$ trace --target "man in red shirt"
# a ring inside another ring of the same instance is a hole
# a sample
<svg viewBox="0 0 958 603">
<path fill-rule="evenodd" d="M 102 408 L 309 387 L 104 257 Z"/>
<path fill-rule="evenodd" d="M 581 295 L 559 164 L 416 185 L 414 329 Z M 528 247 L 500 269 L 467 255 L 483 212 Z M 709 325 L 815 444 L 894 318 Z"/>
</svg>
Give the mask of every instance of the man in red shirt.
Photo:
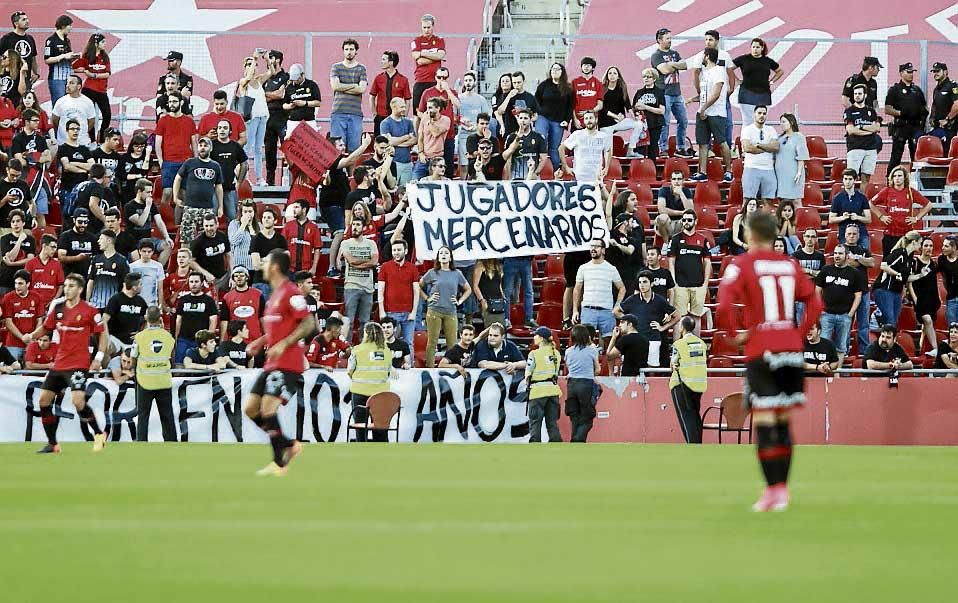
<svg viewBox="0 0 958 603">
<path fill-rule="evenodd" d="M 795 259 L 775 253 L 771 247 L 778 235 L 777 222 L 773 214 L 758 211 L 748 217 L 746 229 L 748 254 L 739 256 L 724 271 L 719 290 L 718 324 L 735 324 L 736 305 L 744 306 L 746 332 L 736 335 L 724 334 L 745 347 L 746 371 L 744 402 L 751 411 L 757 442 L 758 456 L 767 484 L 765 492 L 753 507 L 754 512 L 779 511 L 787 508 L 789 501 L 787 485 L 792 453 L 792 442 L 789 424 L 790 409 L 804 403 L 804 335 L 818 319 L 823 306 L 814 285 Z M 805 303 L 805 313 L 800 326 L 795 324 L 795 302 Z"/>
<path fill-rule="evenodd" d="M 441 115 L 449 118 L 450 124 L 446 136 L 443 155 L 446 162 L 446 169 L 445 173 L 447 178 L 453 178 L 455 171 L 454 155 L 455 151 L 456 124 L 458 123 L 458 114 L 461 104 L 456 92 L 449 85 L 450 72 L 446 67 L 440 67 L 435 74 L 436 84 L 422 93 L 417 109 L 417 115 L 420 120 L 426 112 L 429 99 L 440 97 L 446 105 L 439 111 Z"/>
<path fill-rule="evenodd" d="M 591 110 L 597 113 L 602 109 L 604 92 L 602 83 L 594 74 L 596 63 L 595 59 L 588 57 L 583 57 L 580 64 L 582 75 L 573 79 L 571 85 L 575 94 L 573 123 L 575 130 L 583 127 L 582 119 L 585 111 Z"/>
<path fill-rule="evenodd" d="M 45 234 L 41 239 L 39 254 L 27 262 L 23 268 L 30 274 L 30 290 L 37 299 L 42 308 L 46 308 L 52 300 L 60 296 L 64 282 L 64 273 L 61 262 L 55 258 L 58 247 L 58 241 L 53 235 Z"/>
<path fill-rule="evenodd" d="M 247 141 L 247 135 L 245 122 L 240 114 L 233 111 L 228 110 L 228 101 L 227 92 L 218 89 L 213 95 L 213 111 L 207 113 L 202 116 L 197 127 L 197 135 L 208 137 L 213 140 L 217 140 L 217 124 L 224 119 L 230 123 L 229 139 L 237 142 L 241 145 L 245 145 Z"/>
<path fill-rule="evenodd" d="M 441 37 L 434 35 L 435 17 L 430 14 L 424 14 L 421 19 L 421 27 L 422 35 L 415 38 L 411 44 L 411 54 L 416 66 L 414 77 L 415 82 L 412 95 L 413 106 L 418 107 L 420 103 L 420 98 L 424 91 L 436 84 L 436 72 L 441 66 L 446 54 L 445 43 Z"/>
<path fill-rule="evenodd" d="M 321 334 L 314 338 L 309 347 L 307 354 L 307 359 L 311 368 L 336 369 L 340 360 L 348 356 L 351 349 L 349 344 L 341 338 L 343 321 L 336 317 L 329 317 Z"/>
<path fill-rule="evenodd" d="M 279 407 L 288 403 L 303 387 L 303 373 L 307 365 L 303 339 L 316 330 L 316 318 L 309 311 L 306 300 L 301 290 L 287 278 L 291 267 L 290 255 L 286 250 L 276 249 L 269 253 L 263 268 L 264 276 L 273 291 L 265 311 L 264 324 L 266 333 L 248 346 L 248 353 L 255 354 L 264 342 L 268 344 L 267 357 L 263 370 L 253 385 L 246 401 L 245 415 L 269 435 L 273 453 L 273 461 L 256 474 L 261 475 L 285 475 L 289 463 L 301 450 L 302 444 L 286 437 L 280 426 L 277 415 Z"/>
<path fill-rule="evenodd" d="M 309 206 L 307 201 L 303 199 L 297 199 L 291 204 L 294 219 L 285 223 L 282 230 L 282 234 L 287 242 L 292 264 L 292 271 L 306 270 L 315 275 L 322 250 L 322 242 L 319 228 L 308 216 Z"/>
<path fill-rule="evenodd" d="M 179 92 L 170 93 L 167 103 L 170 111 L 158 120 L 155 131 L 155 150 L 157 159 L 161 165 L 161 180 L 163 191 L 162 203 L 169 203 L 171 199 L 173 183 L 179 169 L 184 162 L 196 154 L 197 146 L 197 130 L 191 116 L 182 114 L 183 98 Z"/>
<path fill-rule="evenodd" d="M 28 370 L 48 370 L 52 368 L 56 355 L 58 347 L 51 343 L 51 336 L 45 335 L 37 340 L 33 341 L 27 346 L 25 354 L 25 368 Z"/>
<path fill-rule="evenodd" d="M 893 248 L 900 238 L 910 231 L 918 228 L 917 224 L 932 210 L 932 206 L 922 194 L 910 186 L 910 178 L 908 172 L 902 166 L 895 166 L 888 175 L 891 185 L 880 190 L 869 202 L 870 210 L 885 227 L 882 243 L 882 255 L 886 256 L 890 254 Z M 915 214 L 913 208 L 916 204 L 923 207 Z"/>
<path fill-rule="evenodd" d="M 392 259 L 386 262 L 381 266 L 377 285 L 380 317 L 393 317 L 401 331 L 401 336 L 411 347 L 413 343 L 419 300 L 419 273 L 415 265 L 406 258 L 408 250 L 406 241 L 398 237 L 391 242 Z"/>
<path fill-rule="evenodd" d="M 261 321 L 265 310 L 265 300 L 261 291 L 249 286 L 249 272 L 247 268 L 241 265 L 233 268 L 231 276 L 233 288 L 225 294 L 220 302 L 220 333 L 221 341 L 226 341 L 228 322 L 232 320 L 240 320 L 245 323 L 249 331 L 249 340 L 258 339 L 263 333 Z"/>
<path fill-rule="evenodd" d="M 383 51 L 381 59 L 382 71 L 374 78 L 369 91 L 369 104 L 374 116 L 374 135 L 380 135 L 379 128 L 381 122 L 391 114 L 390 102 L 394 98 L 400 98 L 408 102 L 412 96 L 408 78 L 397 71 L 399 60 L 398 52 L 391 50 Z"/>
<path fill-rule="evenodd" d="M 46 306 L 40 303 L 35 295 L 31 294 L 29 287 L 30 283 L 30 273 L 22 269 L 16 272 L 14 278 L 14 290 L 7 293 L 2 300 L 2 312 L 7 332 L 4 343 L 14 359 L 19 361 L 25 345 L 23 340 L 25 334 L 33 332 L 38 326 Z"/>
<path fill-rule="evenodd" d="M 80 297 L 85 287 L 85 279 L 77 274 L 69 274 L 64 285 L 64 299 L 51 306 L 42 325 L 23 338 L 27 344 L 55 331 L 59 340 L 58 349 L 53 366 L 40 387 L 39 401 L 41 421 L 49 443 L 38 453 L 60 453 L 56 435 L 59 419 L 53 414 L 52 404 L 58 395 L 69 388 L 71 400 L 82 422 L 95 432 L 93 452 L 99 452 L 104 448 L 106 439 L 98 424 L 92 408 L 86 404 L 86 382 L 90 371 L 100 370 L 109 344 L 109 336 L 99 312 Z M 97 352 L 91 364 L 88 344 L 94 335 L 98 336 Z"/>
</svg>

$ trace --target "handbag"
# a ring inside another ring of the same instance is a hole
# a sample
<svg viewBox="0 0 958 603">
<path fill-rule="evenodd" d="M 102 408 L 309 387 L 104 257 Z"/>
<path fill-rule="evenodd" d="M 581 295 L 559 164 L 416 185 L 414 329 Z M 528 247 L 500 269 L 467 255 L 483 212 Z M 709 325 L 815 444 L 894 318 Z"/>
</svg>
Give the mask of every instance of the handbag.
<svg viewBox="0 0 958 603">
<path fill-rule="evenodd" d="M 489 314 L 506 314 L 508 305 L 504 298 L 487 298 L 487 306 Z"/>
<path fill-rule="evenodd" d="M 234 96 L 232 104 L 232 110 L 242 116 L 243 120 L 249 122 L 252 118 L 252 112 L 254 101 L 253 97 L 245 96 Z"/>
</svg>

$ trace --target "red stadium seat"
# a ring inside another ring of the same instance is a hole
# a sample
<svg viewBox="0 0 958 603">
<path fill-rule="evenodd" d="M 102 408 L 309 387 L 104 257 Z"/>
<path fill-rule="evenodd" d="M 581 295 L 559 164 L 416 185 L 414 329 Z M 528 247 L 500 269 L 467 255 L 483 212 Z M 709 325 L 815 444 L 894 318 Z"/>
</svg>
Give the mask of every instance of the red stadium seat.
<svg viewBox="0 0 958 603">
<path fill-rule="evenodd" d="M 809 206 L 820 207 L 825 205 L 821 189 L 818 185 L 811 183 L 806 183 L 804 191 L 803 201 L 802 202 L 804 206 Z"/>
<path fill-rule="evenodd" d="M 740 177 L 736 177 L 730 185 L 727 199 L 728 203 L 731 207 L 741 207 L 743 203 L 743 190 Z"/>
<path fill-rule="evenodd" d="M 323 277 L 314 280 L 314 285 L 319 292 L 320 300 L 326 303 L 334 303 L 339 301 L 338 298 L 336 284 L 335 280 Z"/>
<path fill-rule="evenodd" d="M 641 224 L 643 229 L 647 230 L 651 229 L 651 219 L 646 206 L 639 205 L 636 209 L 634 216 L 638 219 Z"/>
<path fill-rule="evenodd" d="M 953 187 L 958 186 L 958 159 L 952 159 L 949 165 L 945 181 L 945 187 Z M 954 137 L 953 141 L 958 140 L 958 137 Z"/>
<path fill-rule="evenodd" d="M 550 278 L 543 281 L 540 297 L 542 303 L 562 304 L 565 288 L 565 283 L 564 279 Z"/>
<path fill-rule="evenodd" d="M 613 157 L 612 161 L 610 162 L 608 171 L 606 175 L 606 180 L 623 180 L 623 174 L 621 162 L 617 158 Z"/>
<path fill-rule="evenodd" d="M 743 158 L 739 157 L 732 160 L 731 170 L 735 181 L 740 181 L 744 172 L 744 163 Z"/>
<path fill-rule="evenodd" d="M 918 322 L 913 306 L 903 306 L 900 312 L 897 327 L 898 325 L 899 330 L 910 331 L 914 331 L 919 329 Z"/>
<path fill-rule="evenodd" d="M 245 179 L 238 184 L 236 189 L 237 191 L 238 199 L 241 201 L 247 199 L 253 199 L 254 197 L 251 183 Z"/>
<path fill-rule="evenodd" d="M 628 150 L 626 146 L 625 140 L 620 136 L 616 135 L 612 135 L 612 153 L 613 157 L 620 158 L 624 158 L 626 155 Z"/>
<path fill-rule="evenodd" d="M 722 332 L 717 332 L 713 338 L 710 353 L 715 356 L 739 356 L 741 353 L 738 346 Z"/>
<path fill-rule="evenodd" d="M 840 183 L 842 180 L 842 174 L 847 167 L 847 162 L 843 159 L 837 159 L 832 162 L 831 171 L 831 179 L 835 181 Z"/>
<path fill-rule="evenodd" d="M 820 229 L 822 220 L 820 215 L 817 209 L 813 207 L 801 207 L 796 209 L 796 229 L 800 231 L 804 230 L 808 228 Z"/>
<path fill-rule="evenodd" d="M 839 243 L 838 234 L 837 230 L 830 230 L 827 235 L 824 250 L 823 250 L 826 256 L 830 255 L 838 244 Z"/>
<path fill-rule="evenodd" d="M 709 180 L 700 183 L 695 187 L 693 203 L 696 208 L 701 208 L 704 206 L 716 206 L 722 204 L 721 194 L 718 183 Z"/>
<path fill-rule="evenodd" d="M 696 210 L 697 218 L 697 228 L 713 230 L 720 229 L 720 225 L 721 223 L 718 215 L 713 207 L 706 205 L 698 205 Z"/>
<path fill-rule="evenodd" d="M 656 201 L 655 196 L 650 185 L 645 183 L 634 182 L 630 180 L 628 183 L 628 189 L 635 193 L 637 200 L 637 205 L 640 207 L 646 207 L 655 205 Z"/>
<path fill-rule="evenodd" d="M 868 200 L 870 200 L 884 187 L 884 183 L 873 181 L 868 182 L 868 184 L 864 189 L 863 193 Z"/>
<path fill-rule="evenodd" d="M 733 359 L 726 356 L 714 356 L 708 359 L 708 368 L 734 368 L 735 362 Z"/>
<path fill-rule="evenodd" d="M 740 213 L 741 209 L 740 207 L 730 207 L 726 213 L 726 217 L 724 223 L 724 227 L 729 230 L 731 229 L 734 221 L 734 218 Z"/>
<path fill-rule="evenodd" d="M 825 162 L 832 162 L 836 158 L 829 156 L 827 144 L 822 136 L 812 135 L 808 135 L 806 138 L 806 144 L 810 157 L 821 159 Z"/>
<path fill-rule="evenodd" d="M 905 352 L 908 357 L 911 358 L 916 356 L 916 344 L 913 337 L 909 334 L 900 332 L 897 337 L 897 342 Z"/>
<path fill-rule="evenodd" d="M 723 183 L 724 173 L 725 173 L 723 161 L 718 157 L 712 157 L 707 160 L 706 174 L 709 181 L 716 183 Z"/>
<path fill-rule="evenodd" d="M 540 180 L 551 180 L 555 178 L 555 170 L 550 158 L 546 158 L 543 163 L 543 168 L 540 173 Z"/>
<path fill-rule="evenodd" d="M 545 276 L 547 278 L 560 278 L 564 280 L 563 255 L 559 254 L 553 254 L 546 257 Z"/>
<path fill-rule="evenodd" d="M 633 159 L 630 164 L 628 180 L 631 182 L 641 183 L 649 185 L 656 185 L 658 182 L 655 163 L 649 159 Z"/>
<path fill-rule="evenodd" d="M 561 304 L 544 303 L 538 307 L 536 314 L 536 322 L 540 325 L 546 326 L 551 329 L 561 331 L 562 326 L 563 312 Z"/>
<path fill-rule="evenodd" d="M 915 154 L 915 162 L 923 162 L 931 158 L 943 159 L 945 154 L 940 137 L 925 135 L 918 138 Z"/>
</svg>

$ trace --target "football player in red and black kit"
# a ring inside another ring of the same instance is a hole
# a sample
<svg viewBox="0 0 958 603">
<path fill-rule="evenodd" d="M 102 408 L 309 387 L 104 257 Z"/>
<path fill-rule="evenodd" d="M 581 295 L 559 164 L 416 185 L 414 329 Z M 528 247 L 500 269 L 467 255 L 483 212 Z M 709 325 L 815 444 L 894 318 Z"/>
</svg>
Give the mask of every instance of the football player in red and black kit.
<svg viewBox="0 0 958 603">
<path fill-rule="evenodd" d="M 254 356 L 265 341 L 268 347 L 264 369 L 253 385 L 245 405 L 245 414 L 269 435 L 273 453 L 273 462 L 256 473 L 259 475 L 285 475 L 290 461 L 301 451 L 301 443 L 286 437 L 281 428 L 277 414 L 279 407 L 288 403 L 303 386 L 303 375 L 306 365 L 304 338 L 316 330 L 316 318 L 309 310 L 303 292 L 287 278 L 291 263 L 290 254 L 285 250 L 277 249 L 269 252 L 263 267 L 263 276 L 273 290 L 263 318 L 265 335 L 250 343 L 246 351 Z"/>
<path fill-rule="evenodd" d="M 746 368 L 745 403 L 751 410 L 756 435 L 759 460 L 768 486 L 762 496 L 753 506 L 753 510 L 761 512 L 786 510 L 789 502 L 787 483 L 792 453 L 792 442 L 788 416 L 793 407 L 804 403 L 803 336 L 818 319 L 822 309 L 822 303 L 811 280 L 807 277 L 796 260 L 774 253 L 772 247 L 777 235 L 777 224 L 774 216 L 763 211 L 749 215 L 746 230 L 748 253 L 737 257 L 725 270 L 718 292 L 719 300 L 718 312 L 720 324 L 734 324 L 735 304 L 744 305 L 746 332 L 736 337 L 737 342 L 745 346 Z M 806 310 L 801 325 L 796 326 L 794 318 L 795 302 L 804 302 Z"/>
<path fill-rule="evenodd" d="M 49 443 L 38 453 L 60 453 L 60 447 L 56 439 L 58 419 L 53 413 L 52 404 L 58 394 L 69 388 L 72 402 L 80 418 L 94 433 L 94 453 L 104 449 L 106 439 L 99 427 L 92 408 L 86 404 L 86 383 L 89 371 L 100 371 L 108 345 L 109 336 L 99 311 L 80 298 L 85 286 L 85 279 L 77 274 L 69 274 L 64 281 L 64 299 L 54 304 L 50 309 L 42 325 L 24 338 L 24 343 L 39 339 L 45 335 L 54 332 L 58 335 L 59 343 L 53 366 L 42 383 L 39 402 L 41 421 Z M 97 352 L 91 364 L 88 345 L 93 334 L 98 334 Z"/>
</svg>

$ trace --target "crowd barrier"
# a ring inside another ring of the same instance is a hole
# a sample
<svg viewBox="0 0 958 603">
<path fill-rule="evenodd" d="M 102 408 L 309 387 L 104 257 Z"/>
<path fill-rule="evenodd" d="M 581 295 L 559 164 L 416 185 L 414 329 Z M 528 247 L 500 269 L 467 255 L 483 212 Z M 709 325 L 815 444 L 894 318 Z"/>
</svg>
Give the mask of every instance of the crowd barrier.
<svg viewBox="0 0 958 603">
<path fill-rule="evenodd" d="M 794 418 L 795 441 L 805 444 L 909 445 L 958 445 L 958 411 L 952 379 L 923 377 L 901 378 L 898 388 L 890 388 L 886 378 L 839 377 L 807 379 L 807 404 Z M 404 442 L 489 442 L 522 443 L 528 441 L 525 389 L 521 376 L 486 370 L 470 370 L 465 377 L 453 371 L 414 369 L 401 372 L 390 388 L 401 396 L 398 439 Z M 258 371 L 244 370 L 208 375 L 174 376 L 173 405 L 181 442 L 265 442 L 267 437 L 242 414 L 242 402 Z M 666 377 L 631 378 L 599 378 L 603 389 L 589 442 L 682 443 Z M 344 442 L 350 409 L 348 376 L 342 371 L 307 370 L 304 387 L 295 400 L 281 410 L 280 420 L 287 433 L 307 442 Z M 0 441 L 42 441 L 44 437 L 39 418 L 38 398 L 42 377 L 18 375 L 3 377 L 0 392 Z M 107 424 L 112 441 L 132 441 L 135 436 L 135 393 L 129 383 L 119 386 L 109 378 L 88 380 L 87 396 L 102 426 Z M 79 421 L 70 401 L 57 400 L 54 411 L 61 418 L 59 435 L 62 442 L 92 440 L 92 434 Z M 709 378 L 709 387 L 702 400 L 703 409 L 742 389 L 741 376 L 717 376 Z M 154 409 L 150 422 L 149 441 L 161 440 L 158 415 Z M 559 424 L 565 440 L 570 439 L 569 419 L 563 415 Z M 715 432 L 706 432 L 705 442 L 716 442 Z"/>
</svg>

